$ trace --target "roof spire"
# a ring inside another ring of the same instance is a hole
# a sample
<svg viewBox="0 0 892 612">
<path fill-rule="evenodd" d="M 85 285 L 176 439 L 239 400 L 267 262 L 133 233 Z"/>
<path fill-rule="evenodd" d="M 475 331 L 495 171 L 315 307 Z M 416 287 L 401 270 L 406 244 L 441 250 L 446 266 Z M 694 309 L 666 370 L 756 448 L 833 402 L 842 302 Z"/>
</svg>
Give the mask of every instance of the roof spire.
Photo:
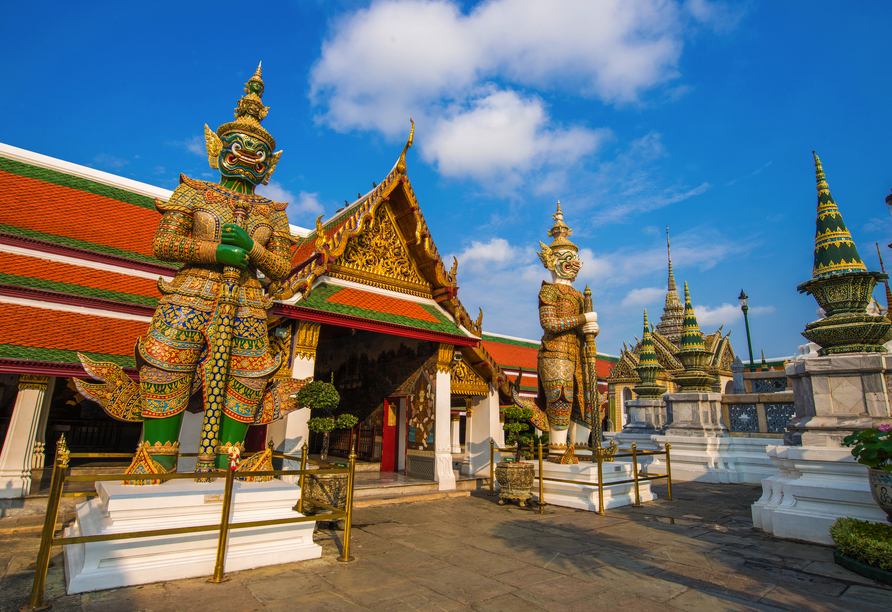
<svg viewBox="0 0 892 612">
<path fill-rule="evenodd" d="M 669 238 L 669 229 L 667 225 L 666 231 L 667 239 L 668 273 L 668 283 L 666 299 L 663 313 L 660 323 L 656 326 L 656 330 L 671 342 L 677 346 L 682 337 L 683 317 L 684 307 L 679 296 L 674 275 L 671 257 L 671 246 Z"/>
<path fill-rule="evenodd" d="M 684 321 L 683 335 L 679 348 L 683 351 L 697 350 L 701 351 L 705 350 L 704 342 L 702 334 L 697 322 L 695 314 L 693 309 L 687 281 L 685 284 L 685 298 Z"/>
<path fill-rule="evenodd" d="M 814 257 L 813 278 L 818 279 L 846 272 L 867 271 L 866 267 L 858 254 L 856 246 L 839 210 L 830 192 L 820 159 L 813 150 L 816 171 L 817 189 L 819 194 L 817 212 Z"/>
<path fill-rule="evenodd" d="M 674 277 L 672 262 L 671 257 L 671 246 L 669 236 L 669 226 L 666 227 L 667 243 L 668 267 L 668 292 L 677 291 L 675 278 Z"/>
</svg>

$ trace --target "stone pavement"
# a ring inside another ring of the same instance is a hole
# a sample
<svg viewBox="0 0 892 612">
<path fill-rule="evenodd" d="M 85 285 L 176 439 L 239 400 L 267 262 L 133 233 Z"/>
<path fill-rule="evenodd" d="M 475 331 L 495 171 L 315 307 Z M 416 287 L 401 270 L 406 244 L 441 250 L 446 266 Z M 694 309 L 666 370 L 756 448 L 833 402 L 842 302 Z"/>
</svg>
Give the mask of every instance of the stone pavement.
<svg viewBox="0 0 892 612">
<path fill-rule="evenodd" d="M 471 496 L 359 509 L 355 512 L 351 551 L 357 559 L 350 565 L 336 562 L 343 533 L 320 528 L 315 539 L 323 548 L 322 559 L 230 573 L 228 583 L 210 584 L 203 579 L 192 579 L 69 596 L 65 595 L 61 550 L 54 551 L 54 565 L 48 574 L 46 598 L 55 611 L 112 612 L 149 611 L 157 612 L 346 611 L 560 611 L 620 608 L 626 611 L 709 611 L 766 610 L 853 611 L 890 610 L 892 590 L 833 564 L 831 548 L 781 540 L 752 529 L 748 506 L 760 496 L 760 486 L 675 483 L 675 502 L 665 501 L 665 487 L 653 487 L 661 499 L 640 508 L 628 507 L 610 511 L 605 515 L 549 506 L 544 514 L 514 506 L 501 507 L 482 491 Z M 38 540 L 34 531 L 4 525 L 0 522 L 0 611 L 18 610 L 27 600 L 33 577 L 27 566 L 35 560 Z"/>
</svg>

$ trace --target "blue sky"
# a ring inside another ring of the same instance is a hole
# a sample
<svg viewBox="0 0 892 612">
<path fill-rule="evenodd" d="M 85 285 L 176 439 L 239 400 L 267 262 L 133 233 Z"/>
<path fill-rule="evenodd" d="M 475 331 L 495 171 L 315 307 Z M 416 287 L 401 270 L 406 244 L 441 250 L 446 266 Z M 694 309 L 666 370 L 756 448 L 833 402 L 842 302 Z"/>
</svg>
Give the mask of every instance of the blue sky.
<svg viewBox="0 0 892 612">
<path fill-rule="evenodd" d="M 769 357 L 791 356 L 804 341 L 799 332 L 816 317 L 814 300 L 795 291 L 811 274 L 816 196 L 812 149 L 821 156 L 832 192 L 869 269 L 879 269 L 875 241 L 892 265 L 892 219 L 883 202 L 892 185 L 889 133 L 892 93 L 888 29 L 892 8 L 889 2 L 723 2 L 689 1 L 543 2 L 534 0 L 338 2 L 294 2 L 16 3 L 4 8 L 6 94 L 0 100 L 4 121 L 1 142 L 164 187 L 175 188 L 180 171 L 196 178 L 212 178 L 203 150 L 202 130 L 229 121 L 243 85 L 261 59 L 270 113 L 264 124 L 285 151 L 267 195 L 289 201 L 290 222 L 309 228 L 318 214 L 329 215 L 389 172 L 408 134 L 410 115 L 416 122 L 415 145 L 408 158 L 409 175 L 441 255 L 459 257 L 459 296 L 472 314 L 483 306 L 486 331 L 538 339 L 536 293 L 546 274 L 535 254 L 559 198 L 585 264 L 576 286 L 591 285 L 600 322 L 599 351 L 615 354 L 640 331 L 643 308 L 655 319 L 662 311 L 666 280 L 665 226 L 670 227 L 676 281 L 688 281 L 702 330 L 731 329 L 734 350 L 746 360 L 745 328 L 736 299 L 742 287 L 749 295 L 753 350 Z"/>
</svg>

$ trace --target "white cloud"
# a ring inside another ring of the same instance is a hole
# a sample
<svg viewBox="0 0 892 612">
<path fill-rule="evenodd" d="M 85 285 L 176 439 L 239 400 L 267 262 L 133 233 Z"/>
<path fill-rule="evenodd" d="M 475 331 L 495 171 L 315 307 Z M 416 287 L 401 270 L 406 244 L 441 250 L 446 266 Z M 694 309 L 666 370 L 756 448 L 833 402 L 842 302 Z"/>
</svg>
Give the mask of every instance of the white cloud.
<svg viewBox="0 0 892 612">
<path fill-rule="evenodd" d="M 335 24 L 311 73 L 310 100 L 321 108 L 318 120 L 341 132 L 354 129 L 377 130 L 392 138 L 404 136 L 408 117 L 415 117 L 423 156 L 447 176 L 481 177 L 497 171 L 502 182 L 516 183 L 522 175 L 549 165 L 572 163 L 593 152 L 609 132 L 579 125 L 555 126 L 542 100 L 526 90 L 558 90 L 612 104 L 637 104 L 647 91 L 675 80 L 682 46 L 683 15 L 677 3 L 663 0 L 568 0 L 557 6 L 537 0 L 493 0 L 479 4 L 465 15 L 454 0 L 386 0 L 349 14 Z"/>
<path fill-rule="evenodd" d="M 621 306 L 625 307 L 638 306 L 644 306 L 651 305 L 655 303 L 662 303 L 665 299 L 667 289 L 664 287 L 648 287 L 644 288 L 631 289 L 621 303 Z"/>
<path fill-rule="evenodd" d="M 736 304 L 723 303 L 721 306 L 713 307 L 698 305 L 693 307 L 697 321 L 701 329 L 717 327 L 723 325 L 729 325 L 741 319 L 743 314 L 740 306 Z M 774 312 L 775 310 L 774 306 L 749 307 L 748 316 L 757 316 Z"/>
<path fill-rule="evenodd" d="M 717 0 L 710 2 L 706 0 L 685 0 L 684 9 L 694 17 L 694 19 L 718 33 L 725 33 L 734 29 L 746 13 L 746 7 L 738 3 L 732 5 L 725 1 Z"/>
<path fill-rule="evenodd" d="M 276 181 L 272 181 L 267 185 L 258 185 L 255 191 L 258 194 L 278 202 L 285 202 L 290 203 L 286 210 L 291 224 L 310 223 L 319 215 L 324 213 L 324 209 L 318 198 L 318 193 L 311 193 L 302 191 L 296 196 Z"/>
<path fill-rule="evenodd" d="M 168 143 L 168 144 L 185 149 L 196 156 L 203 157 L 207 157 L 207 151 L 205 139 L 203 135 L 195 135 L 182 141 L 175 141 Z"/>
<path fill-rule="evenodd" d="M 114 170 L 118 170 L 129 163 L 129 161 L 115 157 L 107 153 L 102 153 L 93 158 L 93 162 L 103 167 L 109 168 Z"/>
<path fill-rule="evenodd" d="M 543 102 L 537 97 L 522 98 L 515 92 L 490 89 L 481 97 L 471 100 L 467 107 L 454 107 L 435 121 L 432 131 L 422 142 L 422 158 L 435 164 L 442 175 L 455 177 L 470 176 L 480 179 L 513 178 L 512 173 L 550 165 L 569 166 L 595 151 L 601 141 L 610 135 L 610 130 L 594 130 L 578 127 L 566 129 L 553 127 Z"/>
</svg>

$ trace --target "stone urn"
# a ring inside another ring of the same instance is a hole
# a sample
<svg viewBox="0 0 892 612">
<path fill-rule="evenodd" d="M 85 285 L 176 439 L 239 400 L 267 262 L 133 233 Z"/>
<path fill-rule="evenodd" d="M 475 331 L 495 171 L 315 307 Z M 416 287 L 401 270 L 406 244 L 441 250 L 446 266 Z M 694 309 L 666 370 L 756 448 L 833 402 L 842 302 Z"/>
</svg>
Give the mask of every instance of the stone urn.
<svg viewBox="0 0 892 612">
<path fill-rule="evenodd" d="M 302 506 L 302 513 L 306 516 L 320 514 L 320 520 L 325 520 L 324 516 L 329 510 L 313 502 L 317 501 L 335 507 L 342 511 L 346 509 L 348 490 L 348 474 L 320 474 L 318 475 L 307 475 L 304 486 L 304 496 Z M 343 519 L 339 519 L 336 524 L 342 528 Z"/>
<path fill-rule="evenodd" d="M 892 524 L 892 473 L 886 471 L 881 469 L 868 468 L 868 474 L 870 489 L 875 501 L 882 511 L 887 514 L 887 518 Z"/>
<path fill-rule="evenodd" d="M 498 504 L 503 505 L 509 500 L 517 500 L 519 507 L 526 507 L 532 496 L 531 491 L 535 475 L 533 463 L 517 462 L 503 462 L 498 463 L 495 469 L 495 475 L 500 488 Z"/>
</svg>

